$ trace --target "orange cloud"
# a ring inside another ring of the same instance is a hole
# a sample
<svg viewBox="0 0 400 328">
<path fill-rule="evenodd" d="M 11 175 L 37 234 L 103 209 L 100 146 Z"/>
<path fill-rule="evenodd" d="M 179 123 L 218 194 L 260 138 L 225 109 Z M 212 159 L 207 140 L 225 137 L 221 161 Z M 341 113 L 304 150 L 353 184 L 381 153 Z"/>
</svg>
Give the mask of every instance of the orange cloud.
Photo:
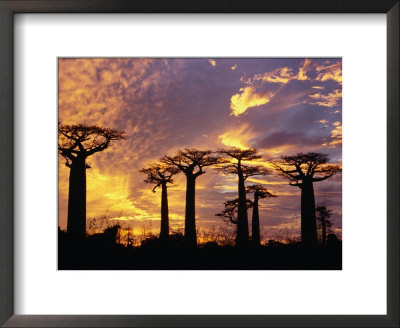
<svg viewBox="0 0 400 328">
<path fill-rule="evenodd" d="M 209 62 L 212 66 L 216 66 L 216 61 L 212 59 L 207 60 L 209 61 Z"/>
<path fill-rule="evenodd" d="M 59 119 L 64 123 L 89 122 L 96 122 L 96 124 L 110 126 L 116 118 L 115 113 L 123 110 L 126 105 L 124 98 L 124 94 L 128 92 L 133 93 L 133 92 L 144 93 L 155 83 L 160 80 L 160 75 L 156 72 L 146 77 L 146 70 L 154 60 L 148 59 L 139 59 L 135 60 L 129 59 L 82 59 L 59 59 L 59 79 L 58 83 L 59 91 L 59 97 L 58 101 L 59 109 Z M 139 79 L 143 79 L 143 83 L 139 90 L 135 85 Z"/>
</svg>

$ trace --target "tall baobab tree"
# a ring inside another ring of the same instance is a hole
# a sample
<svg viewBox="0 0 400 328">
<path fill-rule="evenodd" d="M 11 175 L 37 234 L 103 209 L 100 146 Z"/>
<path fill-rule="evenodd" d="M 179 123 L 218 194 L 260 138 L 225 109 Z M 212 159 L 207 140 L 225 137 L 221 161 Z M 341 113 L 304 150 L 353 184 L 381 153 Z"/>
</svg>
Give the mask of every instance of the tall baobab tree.
<svg viewBox="0 0 400 328">
<path fill-rule="evenodd" d="M 322 233 L 322 244 L 326 246 L 327 236 L 327 228 L 331 227 L 332 225 L 331 221 L 329 219 L 332 213 L 332 211 L 327 209 L 325 206 L 318 206 L 316 209 L 317 217 L 316 217 L 319 222 L 320 222 Z"/>
<path fill-rule="evenodd" d="M 121 140 L 126 138 L 123 131 L 119 131 L 112 129 L 86 125 L 82 124 L 72 125 L 58 123 L 58 153 L 66 159 L 65 165 L 70 168 L 69 183 L 68 211 L 67 232 L 70 237 L 79 240 L 83 240 L 86 235 L 86 169 L 91 167 L 85 162 L 88 157 L 98 152 L 103 151 L 109 147 L 112 141 Z"/>
<path fill-rule="evenodd" d="M 161 163 L 155 163 L 148 166 L 150 167 L 141 169 L 140 172 L 147 175 L 147 177 L 144 181 L 147 183 L 151 183 L 155 184 L 154 188 L 151 190 L 156 193 L 156 189 L 161 186 L 161 218 L 160 239 L 167 239 L 169 235 L 169 216 L 167 192 L 167 183 L 173 183 L 172 176 L 178 173 L 180 171 L 175 167 L 171 166 Z"/>
<path fill-rule="evenodd" d="M 269 192 L 267 188 L 260 184 L 255 184 L 247 187 L 246 188 L 247 193 L 253 193 L 254 197 L 253 203 L 252 224 L 252 243 L 255 245 L 260 245 L 260 235 L 259 212 L 259 199 L 278 197 L 270 192 Z"/>
<path fill-rule="evenodd" d="M 301 188 L 301 237 L 303 245 L 317 245 L 317 239 L 315 200 L 313 183 L 323 181 L 331 177 L 341 171 L 340 165 L 332 165 L 328 164 L 328 154 L 309 152 L 311 153 L 301 153 L 291 156 L 283 156 L 280 160 L 276 160 L 272 162 L 279 174 L 290 180 L 290 185 Z"/>
<path fill-rule="evenodd" d="M 197 246 L 196 234 L 195 213 L 195 187 L 196 179 L 201 175 L 205 173 L 204 168 L 206 167 L 215 165 L 222 162 L 221 156 L 214 156 L 212 150 L 200 150 L 192 148 L 186 148 L 183 150 L 178 150 L 177 154 L 173 156 L 165 156 L 161 158 L 161 162 L 167 165 L 175 167 L 181 171 L 186 175 L 187 184 L 186 189 L 185 227 L 185 242 L 190 246 Z"/>
<path fill-rule="evenodd" d="M 217 169 L 224 174 L 236 174 L 238 177 L 238 217 L 236 242 L 238 246 L 242 246 L 248 244 L 249 240 L 248 219 L 246 203 L 246 195 L 245 182 L 250 176 L 261 175 L 266 175 L 270 173 L 270 170 L 262 166 L 256 165 L 249 165 L 245 163 L 262 158 L 257 154 L 258 150 L 254 149 L 227 148 L 219 150 L 219 153 L 229 159 L 228 163 L 221 164 Z"/>
</svg>

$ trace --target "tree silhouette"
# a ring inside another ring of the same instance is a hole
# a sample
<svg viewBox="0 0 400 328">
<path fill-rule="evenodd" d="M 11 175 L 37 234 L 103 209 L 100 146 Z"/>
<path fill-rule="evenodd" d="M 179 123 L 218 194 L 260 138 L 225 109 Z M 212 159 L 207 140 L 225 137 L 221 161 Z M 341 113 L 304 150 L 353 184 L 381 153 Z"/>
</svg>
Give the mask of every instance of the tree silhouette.
<svg viewBox="0 0 400 328">
<path fill-rule="evenodd" d="M 247 187 L 246 188 L 247 193 L 253 193 L 254 195 L 253 205 L 252 222 L 252 243 L 255 245 L 260 245 L 260 237 L 259 214 L 259 207 L 258 203 L 259 199 L 272 198 L 277 196 L 268 191 L 263 185 L 259 184 L 255 184 Z"/>
<path fill-rule="evenodd" d="M 161 158 L 161 162 L 167 165 L 175 167 L 181 171 L 186 175 L 187 182 L 186 191 L 185 225 L 185 242 L 192 247 L 197 245 L 196 235 L 195 214 L 195 184 L 197 177 L 205 173 L 206 173 L 203 169 L 208 166 L 212 166 L 222 162 L 221 156 L 214 156 L 212 150 L 200 150 L 192 148 L 186 148 L 183 150 L 179 150 L 175 156 L 165 156 Z"/>
<path fill-rule="evenodd" d="M 88 157 L 96 153 L 107 149 L 112 141 L 125 139 L 124 132 L 106 128 L 81 124 L 72 125 L 58 123 L 58 153 L 66 159 L 65 165 L 70 168 L 69 183 L 68 213 L 67 232 L 70 237 L 79 240 L 83 240 L 86 235 L 86 169 L 91 167 L 85 162 Z"/>
<path fill-rule="evenodd" d="M 221 217 L 221 218 L 225 223 L 230 224 L 238 225 L 238 208 L 239 198 L 235 198 L 235 199 L 224 202 L 224 210 L 223 210 L 219 213 L 215 214 L 216 216 Z M 248 199 L 246 199 L 246 210 L 254 205 L 252 201 Z"/>
<path fill-rule="evenodd" d="M 248 244 L 249 240 L 248 220 L 246 202 L 246 195 L 245 182 L 248 177 L 256 175 L 267 175 L 271 171 L 262 166 L 256 165 L 248 165 L 243 163 L 262 158 L 256 153 L 259 152 L 255 149 L 247 149 L 243 150 L 239 148 L 228 148 L 219 150 L 220 154 L 225 156 L 230 159 L 228 163 L 219 164 L 218 170 L 224 174 L 236 174 L 238 177 L 238 217 L 236 243 L 239 246 Z"/>
<path fill-rule="evenodd" d="M 154 188 L 151 190 L 156 193 L 156 187 L 157 189 L 160 185 L 162 189 L 161 202 L 161 218 L 160 239 L 167 239 L 169 235 L 169 218 L 168 209 L 167 186 L 168 183 L 173 183 L 172 176 L 179 173 L 179 169 L 175 167 L 161 163 L 155 163 L 146 168 L 140 169 L 140 173 L 146 174 L 147 176 L 146 180 L 143 180 L 147 183 L 151 183 L 155 184 Z"/>
<path fill-rule="evenodd" d="M 299 153 L 293 156 L 285 156 L 278 160 L 272 162 L 277 171 L 283 176 L 290 180 L 289 185 L 299 187 L 301 190 L 301 237 L 303 245 L 317 245 L 316 215 L 315 210 L 315 200 L 313 183 L 323 181 L 331 177 L 342 170 L 339 165 L 331 165 L 327 164 L 328 159 L 328 155 L 321 153 L 309 152 L 311 153 Z"/>
<path fill-rule="evenodd" d="M 322 232 L 322 244 L 326 246 L 327 238 L 327 228 L 331 227 L 332 225 L 331 221 L 329 219 L 332 213 L 332 211 L 327 209 L 325 206 L 318 206 L 316 209 L 317 217 L 316 217 L 320 224 Z"/>
</svg>

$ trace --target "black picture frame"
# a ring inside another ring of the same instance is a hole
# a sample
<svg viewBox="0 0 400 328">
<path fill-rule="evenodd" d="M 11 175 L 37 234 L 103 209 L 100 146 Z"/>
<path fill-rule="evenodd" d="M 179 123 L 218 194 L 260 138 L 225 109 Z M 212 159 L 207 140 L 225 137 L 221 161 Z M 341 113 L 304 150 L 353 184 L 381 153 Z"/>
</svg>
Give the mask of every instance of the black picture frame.
<svg viewBox="0 0 400 328">
<path fill-rule="evenodd" d="M 399 7 L 399 0 L 272 0 L 268 1 L 254 0 L 209 0 L 197 1 L 177 0 L 95 0 L 91 1 L 67 0 L 42 0 L 36 1 L 0 0 L 0 202 L 0 323 L 6 327 L 241 327 L 399 327 L 399 163 Z M 34 315 L 14 315 L 13 280 L 13 217 L 14 145 L 13 110 L 13 16 L 17 13 L 385 13 L 387 17 L 387 240 L 387 315 L 253 315 L 249 316 L 211 315 L 134 315 L 130 316 Z"/>
</svg>

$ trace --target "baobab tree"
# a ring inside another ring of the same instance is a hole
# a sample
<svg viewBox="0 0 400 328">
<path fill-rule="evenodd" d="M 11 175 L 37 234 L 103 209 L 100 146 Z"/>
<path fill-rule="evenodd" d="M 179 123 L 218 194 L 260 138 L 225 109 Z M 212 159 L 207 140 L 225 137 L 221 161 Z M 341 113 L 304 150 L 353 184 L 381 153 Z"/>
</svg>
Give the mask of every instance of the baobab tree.
<svg viewBox="0 0 400 328">
<path fill-rule="evenodd" d="M 151 190 L 156 193 L 156 189 L 161 186 L 161 218 L 160 239 L 167 239 L 169 235 L 169 216 L 167 192 L 167 185 L 168 183 L 172 184 L 173 182 L 172 178 L 175 174 L 179 173 L 179 169 L 175 167 L 161 163 L 155 163 L 146 168 L 141 169 L 140 172 L 147 175 L 147 177 L 144 181 L 147 183 L 151 183 L 155 184 L 154 188 Z"/>
<path fill-rule="evenodd" d="M 185 224 L 185 242 L 190 246 L 197 246 L 196 234 L 195 213 L 195 187 L 196 179 L 201 175 L 205 173 L 204 168 L 206 167 L 215 165 L 222 162 L 221 156 L 215 156 L 211 150 L 200 150 L 192 148 L 186 148 L 183 150 L 178 150 L 177 154 L 173 156 L 165 156 L 161 158 L 161 162 L 165 164 L 176 168 L 183 172 L 186 176 L 187 183 L 186 190 Z"/>
<path fill-rule="evenodd" d="M 259 212 L 259 199 L 278 197 L 270 192 L 269 192 L 267 188 L 260 184 L 255 184 L 250 186 L 246 187 L 246 193 L 253 193 L 254 197 L 253 203 L 252 222 L 252 235 L 251 240 L 254 245 L 260 245 L 260 235 Z"/>
<path fill-rule="evenodd" d="M 320 224 L 322 232 L 322 244 L 326 246 L 327 236 L 327 228 L 329 228 L 333 225 L 329 219 L 332 213 L 332 211 L 327 209 L 325 206 L 318 206 L 316 209 L 317 217 L 316 217 Z"/>
<path fill-rule="evenodd" d="M 246 203 L 246 197 L 245 180 L 251 176 L 260 175 L 264 176 L 270 173 L 270 170 L 260 165 L 249 165 L 245 163 L 262 158 L 257 154 L 258 150 L 254 149 L 227 148 L 217 151 L 222 155 L 229 159 L 229 161 L 218 166 L 219 173 L 220 172 L 227 175 L 232 174 L 236 174 L 238 177 L 238 217 L 236 243 L 239 247 L 248 244 L 249 240 L 248 219 Z"/>
<path fill-rule="evenodd" d="M 60 155 L 64 157 L 66 161 L 65 165 L 70 168 L 69 183 L 68 210 L 67 232 L 69 237 L 78 240 L 83 240 L 86 235 L 86 169 L 91 167 L 85 162 L 88 157 L 98 152 L 103 151 L 109 147 L 112 141 L 121 140 L 126 138 L 123 131 L 119 131 L 112 129 L 95 126 L 91 126 L 83 124 L 71 125 L 58 123 L 58 150 Z"/>
<path fill-rule="evenodd" d="M 215 214 L 215 216 L 221 217 L 221 218 L 224 222 L 228 224 L 232 224 L 237 226 L 238 222 L 238 208 L 239 198 L 235 198 L 235 199 L 224 202 L 224 209 L 219 213 Z M 247 199 L 246 200 L 246 209 L 247 209 L 251 208 L 254 204 L 251 200 Z"/>
<path fill-rule="evenodd" d="M 331 177 L 341 171 L 340 165 L 332 165 L 328 164 L 328 154 L 309 152 L 311 153 L 301 153 L 291 156 L 284 156 L 279 160 L 272 161 L 273 165 L 280 175 L 290 180 L 289 185 L 301 188 L 301 240 L 304 245 L 312 246 L 317 244 L 316 214 L 315 209 L 315 200 L 313 183 L 323 181 Z"/>
</svg>

